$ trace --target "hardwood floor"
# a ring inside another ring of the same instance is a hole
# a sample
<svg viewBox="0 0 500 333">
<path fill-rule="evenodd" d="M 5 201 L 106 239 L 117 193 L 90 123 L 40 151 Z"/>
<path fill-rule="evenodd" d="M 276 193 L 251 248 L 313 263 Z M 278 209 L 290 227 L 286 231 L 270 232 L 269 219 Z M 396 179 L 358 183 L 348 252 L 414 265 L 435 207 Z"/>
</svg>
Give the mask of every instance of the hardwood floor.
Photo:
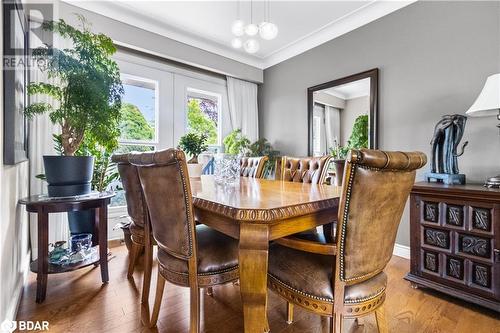
<svg viewBox="0 0 500 333">
<path fill-rule="evenodd" d="M 42 304 L 35 304 L 36 286 L 36 275 L 30 273 L 19 307 L 17 320 L 49 320 L 50 332 L 148 332 L 152 331 L 181 333 L 188 332 L 189 316 L 189 289 L 175 286 L 167 282 L 164 295 L 163 306 L 160 312 L 157 330 L 144 329 L 140 322 L 140 287 L 142 283 L 142 272 L 140 266 L 135 272 L 131 281 L 126 278 L 128 258 L 125 246 L 111 248 L 113 254 L 109 262 L 110 283 L 102 286 L 99 268 L 87 268 L 73 272 L 49 276 L 46 302 Z M 389 284 L 386 303 L 386 310 L 390 332 L 400 333 L 426 332 L 481 333 L 485 332 L 500 333 L 500 317 L 497 313 L 465 303 L 435 292 L 412 288 L 403 277 L 409 269 L 409 261 L 398 257 L 393 257 L 386 271 L 389 277 Z M 242 308 L 238 286 L 229 284 L 214 288 L 214 297 L 202 295 L 202 332 L 224 333 L 243 332 Z M 284 301 L 270 292 L 268 313 L 271 332 L 307 332 L 311 333 L 328 332 L 329 320 L 310 313 L 295 307 L 295 322 L 291 325 L 286 324 L 286 305 Z M 366 332 L 377 332 L 374 315 L 359 319 L 359 326 L 355 325 L 353 320 L 345 320 L 345 332 L 357 333 Z M 150 305 L 153 301 L 156 276 L 154 271 L 152 285 Z"/>
</svg>

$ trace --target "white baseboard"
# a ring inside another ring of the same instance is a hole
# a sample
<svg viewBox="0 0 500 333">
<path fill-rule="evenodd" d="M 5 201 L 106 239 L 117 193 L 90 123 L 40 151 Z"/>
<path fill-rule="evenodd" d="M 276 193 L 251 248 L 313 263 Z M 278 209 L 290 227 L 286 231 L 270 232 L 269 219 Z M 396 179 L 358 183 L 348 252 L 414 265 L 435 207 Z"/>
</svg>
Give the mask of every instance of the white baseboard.
<svg viewBox="0 0 500 333">
<path fill-rule="evenodd" d="M 394 255 L 407 259 L 410 259 L 410 248 L 409 246 L 401 245 L 396 243 L 394 247 L 393 254 Z"/>
<path fill-rule="evenodd" d="M 23 259 L 21 265 L 23 269 L 23 274 L 22 279 L 19 280 L 12 293 L 11 297 L 10 302 L 7 306 L 7 310 L 5 320 L 13 321 L 17 318 L 17 313 L 21 298 L 23 289 L 26 283 L 29 271 L 30 271 L 29 267 L 31 259 L 31 251 L 28 252 Z"/>
</svg>

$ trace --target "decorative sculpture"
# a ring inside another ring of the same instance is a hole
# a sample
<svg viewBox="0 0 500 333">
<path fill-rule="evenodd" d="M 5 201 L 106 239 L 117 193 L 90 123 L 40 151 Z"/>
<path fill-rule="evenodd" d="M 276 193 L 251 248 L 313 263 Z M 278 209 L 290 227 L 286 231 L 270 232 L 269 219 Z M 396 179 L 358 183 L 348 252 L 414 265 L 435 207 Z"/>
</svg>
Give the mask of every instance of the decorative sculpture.
<svg viewBox="0 0 500 333">
<path fill-rule="evenodd" d="M 465 184 L 465 174 L 459 174 L 458 161 L 458 157 L 463 154 L 468 141 L 464 142 L 462 145 L 460 154 L 457 150 L 463 136 L 467 117 L 462 115 L 455 114 L 453 115 L 444 115 L 440 121 L 436 124 L 433 137 L 431 141 L 431 172 L 426 175 L 428 181 L 442 182 L 446 184 Z"/>
</svg>

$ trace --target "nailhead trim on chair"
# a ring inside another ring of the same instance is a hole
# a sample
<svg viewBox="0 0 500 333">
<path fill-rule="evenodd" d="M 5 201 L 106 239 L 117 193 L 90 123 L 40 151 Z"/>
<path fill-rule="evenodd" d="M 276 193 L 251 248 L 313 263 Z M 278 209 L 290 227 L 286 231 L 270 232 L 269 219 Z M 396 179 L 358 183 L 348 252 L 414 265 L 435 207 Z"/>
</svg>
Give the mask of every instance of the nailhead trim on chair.
<svg viewBox="0 0 500 333">
<path fill-rule="evenodd" d="M 269 276 L 268 285 L 270 289 L 276 292 L 286 299 L 312 312 L 331 317 L 333 311 L 334 301 L 331 299 L 319 297 L 305 293 L 290 286 L 268 273 Z M 374 309 L 382 304 L 385 298 L 385 287 L 372 295 L 366 297 L 348 301 L 344 301 L 345 306 L 343 311 L 347 317 L 357 317 L 373 311 Z M 298 295 L 305 297 L 303 298 L 299 297 Z"/>
<path fill-rule="evenodd" d="M 344 303 L 347 304 L 356 304 L 362 302 L 363 302 L 376 298 L 380 295 L 385 292 L 386 288 L 387 287 L 380 288 L 377 292 L 372 295 L 366 297 L 351 299 L 353 300 L 344 300 Z"/>
<path fill-rule="evenodd" d="M 189 241 L 188 257 L 191 257 L 193 253 L 193 244 L 191 234 L 192 234 L 190 209 L 189 200 L 186 182 L 186 178 L 184 174 L 183 168 L 179 165 L 179 161 L 184 160 L 178 158 L 179 152 L 175 152 L 175 158 L 177 162 L 177 164 L 176 164 L 179 169 L 181 175 L 181 179 L 184 191 L 184 198 L 186 210 L 186 218 L 188 222 L 188 243 Z"/>
<path fill-rule="evenodd" d="M 197 275 L 198 283 L 200 287 L 222 284 L 239 279 L 239 266 L 234 266 L 229 268 L 212 272 L 204 273 L 198 273 Z M 161 274 L 170 282 L 178 285 L 185 286 L 189 286 L 189 274 L 181 272 L 176 272 L 169 270 L 160 264 L 158 267 Z"/>
<path fill-rule="evenodd" d="M 347 192 L 345 206 L 343 214 L 343 220 L 341 223 L 340 247 L 339 249 L 340 259 L 340 281 L 346 281 L 345 277 L 344 256 L 346 228 L 348 217 L 349 207 L 350 203 L 352 186 L 357 165 L 356 163 L 353 163 L 351 169 L 350 168 L 349 181 L 347 187 Z"/>
<path fill-rule="evenodd" d="M 297 293 L 307 297 L 310 298 L 321 301 L 332 303 L 334 302 L 334 300 L 329 298 L 320 297 L 313 295 L 309 294 L 294 288 L 285 283 L 275 276 L 268 273 L 269 276 L 277 283 L 288 289 L 292 290 Z"/>
</svg>

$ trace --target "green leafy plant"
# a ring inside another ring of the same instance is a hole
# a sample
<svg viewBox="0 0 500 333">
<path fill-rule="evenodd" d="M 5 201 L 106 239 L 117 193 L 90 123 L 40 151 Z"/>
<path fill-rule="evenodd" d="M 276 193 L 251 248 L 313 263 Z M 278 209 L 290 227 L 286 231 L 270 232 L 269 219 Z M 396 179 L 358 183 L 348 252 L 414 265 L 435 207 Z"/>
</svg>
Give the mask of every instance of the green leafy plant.
<svg viewBox="0 0 500 333">
<path fill-rule="evenodd" d="M 153 126 L 149 123 L 136 105 L 129 103 L 123 103 L 120 110 L 121 116 L 119 126 L 122 137 L 127 139 L 134 140 L 150 140 L 154 138 L 154 130 Z"/>
<path fill-rule="evenodd" d="M 361 115 L 356 118 L 353 127 L 352 132 L 347 144 L 351 149 L 355 148 L 357 149 L 364 148 L 368 148 L 368 115 Z"/>
<path fill-rule="evenodd" d="M 268 178 L 274 173 L 276 164 L 276 159 L 279 155 L 279 151 L 274 150 L 266 138 L 261 138 L 248 146 L 249 156 L 254 157 L 263 156 L 267 156 L 268 160 L 264 166 L 263 174 L 264 178 Z"/>
<path fill-rule="evenodd" d="M 263 174 L 265 178 L 271 177 L 275 171 L 276 159 L 279 154 L 279 151 L 274 150 L 269 142 L 264 138 L 259 139 L 251 144 L 250 140 L 242 134 L 241 129 L 236 129 L 223 139 L 226 153 L 233 155 L 239 155 L 251 157 L 267 156 L 268 160 L 264 166 Z"/>
<path fill-rule="evenodd" d="M 188 128 L 190 132 L 201 134 L 203 133 L 207 135 L 207 144 L 217 144 L 217 122 L 216 113 L 211 113 L 212 118 L 208 115 L 202 111 L 202 106 L 207 106 L 208 103 L 213 102 L 206 100 L 202 100 L 200 103 L 200 99 L 194 98 L 189 98 L 187 105 L 187 112 Z M 208 107 L 215 107 L 210 104 Z"/>
<path fill-rule="evenodd" d="M 178 147 L 192 158 L 187 163 L 198 163 L 198 155 L 207 150 L 208 148 L 207 143 L 206 145 L 207 139 L 207 135 L 203 134 L 191 133 L 187 133 L 180 138 L 179 145 Z"/>
<path fill-rule="evenodd" d="M 368 148 L 368 115 L 359 115 L 355 120 L 350 137 L 349 138 L 346 146 L 339 146 L 338 144 L 334 144 L 334 147 L 330 148 L 331 155 L 338 159 L 345 159 L 348 152 L 352 149 Z"/>
<path fill-rule="evenodd" d="M 236 129 L 226 136 L 223 141 L 225 148 L 225 152 L 232 155 L 240 155 L 238 154 L 246 155 L 250 145 L 250 141 L 247 137 L 242 134 L 241 129 Z"/>
<path fill-rule="evenodd" d="M 33 103 L 25 109 L 26 117 L 31 118 L 39 114 L 48 113 L 52 123 L 61 125 L 61 133 L 60 140 L 63 154 L 67 156 L 75 155 L 86 136 L 92 141 L 110 151 L 116 148 L 118 144 L 121 101 L 123 90 L 118 66 L 111 56 L 117 51 L 111 39 L 103 34 L 96 34 L 91 32 L 83 16 L 78 16 L 81 23 L 81 29 L 74 28 L 63 20 L 45 22 L 42 29 L 59 34 L 61 37 L 71 40 L 73 47 L 64 49 L 58 49 L 51 45 L 45 45 L 33 50 L 33 55 L 39 65 L 40 70 L 47 73 L 48 77 L 55 79 L 56 83 L 32 82 L 27 87 L 28 95 L 34 95 L 38 94 L 47 96 L 57 101 L 57 106 L 42 102 Z"/>
</svg>

